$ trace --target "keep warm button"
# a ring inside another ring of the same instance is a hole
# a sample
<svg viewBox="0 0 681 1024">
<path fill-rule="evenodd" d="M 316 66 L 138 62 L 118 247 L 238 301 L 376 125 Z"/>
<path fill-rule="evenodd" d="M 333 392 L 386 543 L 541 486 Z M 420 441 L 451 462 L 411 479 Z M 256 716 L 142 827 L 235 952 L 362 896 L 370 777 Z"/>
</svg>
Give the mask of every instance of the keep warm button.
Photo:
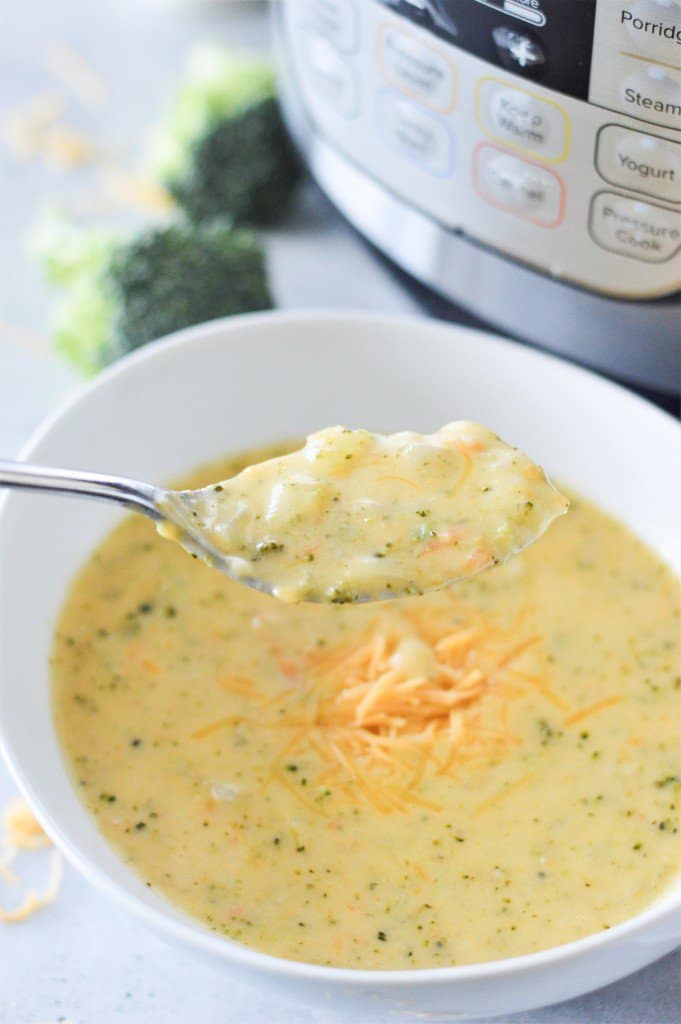
<svg viewBox="0 0 681 1024">
<path fill-rule="evenodd" d="M 663 262 L 672 258 L 681 249 L 681 214 L 653 204 L 646 203 L 613 193 L 603 192 L 594 196 L 591 207 L 590 228 L 593 239 L 604 249 L 647 262 Z"/>
</svg>

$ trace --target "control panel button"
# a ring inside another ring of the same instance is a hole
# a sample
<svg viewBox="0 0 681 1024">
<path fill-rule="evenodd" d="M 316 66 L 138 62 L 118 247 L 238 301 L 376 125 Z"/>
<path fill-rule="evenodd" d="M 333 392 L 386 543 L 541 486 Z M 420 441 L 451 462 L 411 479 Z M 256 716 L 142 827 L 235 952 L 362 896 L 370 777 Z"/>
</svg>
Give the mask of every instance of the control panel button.
<svg viewBox="0 0 681 1024">
<path fill-rule="evenodd" d="M 681 85 L 671 72 L 657 65 L 650 65 L 625 77 L 620 86 L 620 97 L 623 110 L 632 116 L 677 128 L 681 127 Z"/>
<path fill-rule="evenodd" d="M 453 172 L 454 162 L 454 141 L 449 129 L 445 123 L 416 104 L 392 92 L 386 91 L 380 95 L 378 111 L 379 125 L 383 138 L 390 147 L 432 174 L 444 177 Z"/>
<path fill-rule="evenodd" d="M 596 195 L 592 200 L 590 216 L 590 229 L 592 237 L 602 248 L 645 262 L 658 263 L 671 259 L 681 248 L 681 213 L 613 193 L 604 192 Z"/>
<path fill-rule="evenodd" d="M 389 84 L 439 113 L 451 112 L 455 104 L 455 69 L 443 53 L 424 43 L 410 33 L 393 26 L 383 25 L 379 32 L 378 45 L 379 59 L 382 72 Z"/>
<path fill-rule="evenodd" d="M 681 0 L 603 0 L 595 6 L 594 34 L 588 98 L 591 103 L 622 112 L 647 123 L 681 129 Z"/>
<path fill-rule="evenodd" d="M 356 52 L 359 45 L 359 20 L 354 0 L 305 0 L 306 21 L 320 34 L 329 40 L 337 49 L 344 53 L 349 54 Z"/>
<path fill-rule="evenodd" d="M 322 98 L 344 117 L 349 118 L 355 117 L 359 109 L 359 86 L 354 70 L 325 37 L 316 32 L 308 30 L 305 54 L 307 61 L 306 71 L 310 77 L 312 86 Z"/>
<path fill-rule="evenodd" d="M 681 144 L 617 125 L 607 125 L 599 131 L 596 159 L 598 173 L 608 182 L 638 192 L 675 203 L 681 202 Z"/>
<path fill-rule="evenodd" d="M 480 125 L 487 135 L 510 146 L 530 153 L 548 162 L 558 162 L 566 157 L 569 141 L 569 123 L 566 115 L 558 105 L 526 91 L 512 86 L 496 78 L 485 78 L 478 84 L 477 115 Z"/>
<path fill-rule="evenodd" d="M 495 205 L 544 227 L 556 227 L 563 218 L 565 203 L 565 187 L 559 176 L 547 168 L 525 160 L 489 144 L 480 144 L 476 151 L 474 161 L 474 182 L 479 195 L 487 201 Z"/>
<path fill-rule="evenodd" d="M 681 41 L 681 5 L 675 0 L 636 0 L 632 3 L 623 3 L 619 5 L 619 21 L 625 32 L 625 37 L 620 41 L 634 48 L 637 52 L 677 67 L 679 59 L 679 45 Z"/>
<path fill-rule="evenodd" d="M 537 75 L 546 63 L 546 56 L 543 46 L 538 40 L 528 33 L 515 31 L 507 26 L 500 26 L 492 30 L 492 37 L 498 54 L 503 65 L 511 71 L 527 74 Z"/>
</svg>

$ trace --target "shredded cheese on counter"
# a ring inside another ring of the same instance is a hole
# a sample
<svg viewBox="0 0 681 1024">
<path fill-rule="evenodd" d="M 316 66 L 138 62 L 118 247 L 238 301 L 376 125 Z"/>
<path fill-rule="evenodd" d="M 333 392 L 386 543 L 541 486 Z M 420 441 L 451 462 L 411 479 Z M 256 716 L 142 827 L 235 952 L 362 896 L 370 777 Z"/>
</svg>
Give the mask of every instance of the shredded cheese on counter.
<svg viewBox="0 0 681 1024">
<path fill-rule="evenodd" d="M 63 170 L 71 170 L 95 160 L 99 155 L 96 145 L 82 133 L 69 125 L 63 118 L 64 105 L 58 96 L 47 95 L 36 98 L 7 116 L 4 128 L 5 140 L 15 157 L 26 160 L 40 158 L 47 164 Z"/>
<path fill-rule="evenodd" d="M 49 839 L 23 799 L 17 798 L 8 805 L 3 816 L 4 833 L 0 840 L 0 879 L 10 885 L 18 884 L 19 879 L 11 867 L 20 851 L 34 851 L 51 846 Z M 38 910 L 53 902 L 57 895 L 61 881 L 63 861 L 61 853 L 56 849 L 51 851 L 49 873 L 45 891 L 41 894 L 29 889 L 19 904 L 11 909 L 0 906 L 0 923 L 16 923 L 25 920 Z"/>
</svg>

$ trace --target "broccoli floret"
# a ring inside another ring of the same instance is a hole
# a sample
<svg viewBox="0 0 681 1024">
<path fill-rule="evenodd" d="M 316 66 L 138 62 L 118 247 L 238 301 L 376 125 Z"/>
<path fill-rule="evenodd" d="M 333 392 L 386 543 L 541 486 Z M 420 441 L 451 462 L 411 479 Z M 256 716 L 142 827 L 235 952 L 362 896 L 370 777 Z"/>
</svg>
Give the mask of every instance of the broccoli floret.
<svg viewBox="0 0 681 1024">
<path fill-rule="evenodd" d="M 274 74 L 269 62 L 229 50 L 224 47 L 208 45 L 196 48 L 191 54 L 186 75 L 172 102 L 168 116 L 152 136 L 149 164 L 151 172 L 164 183 L 178 179 L 188 170 L 194 145 L 222 119 L 259 100 L 271 97 L 275 94 Z"/>
<path fill-rule="evenodd" d="M 250 231 L 233 229 L 228 224 L 215 222 L 209 225 L 193 227 L 177 225 L 145 233 L 116 251 L 107 275 L 108 286 L 115 297 L 116 309 L 114 329 L 115 355 L 124 354 L 154 339 L 184 327 L 215 318 L 272 307 L 267 281 L 264 254 L 255 236 Z"/>
<path fill-rule="evenodd" d="M 30 235 L 30 248 L 41 264 L 49 284 L 64 285 L 74 280 L 84 272 L 97 270 L 107 262 L 117 236 L 113 231 L 99 227 L 92 227 L 86 230 L 73 221 L 63 209 L 56 207 L 46 211 L 37 222 Z"/>
<path fill-rule="evenodd" d="M 157 176 L 162 184 L 173 196 L 189 218 L 198 221 L 227 216 L 235 223 L 256 225 L 271 222 L 281 215 L 300 175 L 300 164 L 285 129 L 276 97 L 273 74 L 268 64 L 218 49 L 198 53 L 191 64 L 188 78 L 177 97 L 167 124 L 157 135 L 152 152 Z"/>
<path fill-rule="evenodd" d="M 194 150 L 190 168 L 183 177 L 167 184 L 168 189 L 189 218 L 198 221 L 211 219 L 228 213 L 235 223 L 261 225 L 273 222 L 280 217 L 300 176 L 299 164 L 283 124 L 277 100 L 271 97 L 260 101 L 221 121 L 199 141 Z"/>
<path fill-rule="evenodd" d="M 82 231 L 82 252 L 91 251 L 91 260 L 68 261 L 68 273 L 60 271 L 59 255 L 44 249 L 43 258 L 49 275 L 64 287 L 63 298 L 56 317 L 54 336 L 56 348 L 84 373 L 93 373 L 120 356 L 152 340 L 182 328 L 215 318 L 272 307 L 263 250 L 253 233 L 219 221 L 203 226 L 180 224 L 145 231 L 127 239 L 111 239 L 91 246 L 93 229 Z"/>
<path fill-rule="evenodd" d="M 87 271 L 68 286 L 57 309 L 54 321 L 53 336 L 55 349 L 85 375 L 93 375 L 115 358 L 112 331 L 115 313 L 115 300 L 105 285 L 105 273 Z"/>
</svg>

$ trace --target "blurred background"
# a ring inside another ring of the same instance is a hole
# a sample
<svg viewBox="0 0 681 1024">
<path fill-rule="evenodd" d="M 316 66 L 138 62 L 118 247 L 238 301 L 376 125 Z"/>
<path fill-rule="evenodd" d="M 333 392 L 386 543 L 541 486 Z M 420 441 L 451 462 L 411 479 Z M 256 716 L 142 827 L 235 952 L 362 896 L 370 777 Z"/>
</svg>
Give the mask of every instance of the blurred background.
<svg viewBox="0 0 681 1024">
<path fill-rule="evenodd" d="M 47 283 L 45 264 L 72 242 L 55 234 L 53 221 L 65 218 L 86 231 L 138 232 L 167 218 L 162 191 L 149 168 L 154 136 L 172 116 L 173 102 L 192 65 L 220 47 L 266 59 L 269 45 L 267 3 L 251 0 L 109 0 L 92 5 L 82 0 L 27 0 L 19 5 L 1 0 L 0 67 L 0 270 L 4 279 L 0 309 L 0 433 L 5 454 L 13 454 L 57 398 L 82 375 L 67 360 L 55 354 L 54 322 L 63 299 L 62 290 Z M 272 302 L 278 307 L 347 306 L 397 312 L 416 312 L 420 303 L 399 286 L 398 277 L 345 223 L 313 184 L 303 179 L 275 225 L 261 226 L 258 236 L 265 249 Z"/>
</svg>

